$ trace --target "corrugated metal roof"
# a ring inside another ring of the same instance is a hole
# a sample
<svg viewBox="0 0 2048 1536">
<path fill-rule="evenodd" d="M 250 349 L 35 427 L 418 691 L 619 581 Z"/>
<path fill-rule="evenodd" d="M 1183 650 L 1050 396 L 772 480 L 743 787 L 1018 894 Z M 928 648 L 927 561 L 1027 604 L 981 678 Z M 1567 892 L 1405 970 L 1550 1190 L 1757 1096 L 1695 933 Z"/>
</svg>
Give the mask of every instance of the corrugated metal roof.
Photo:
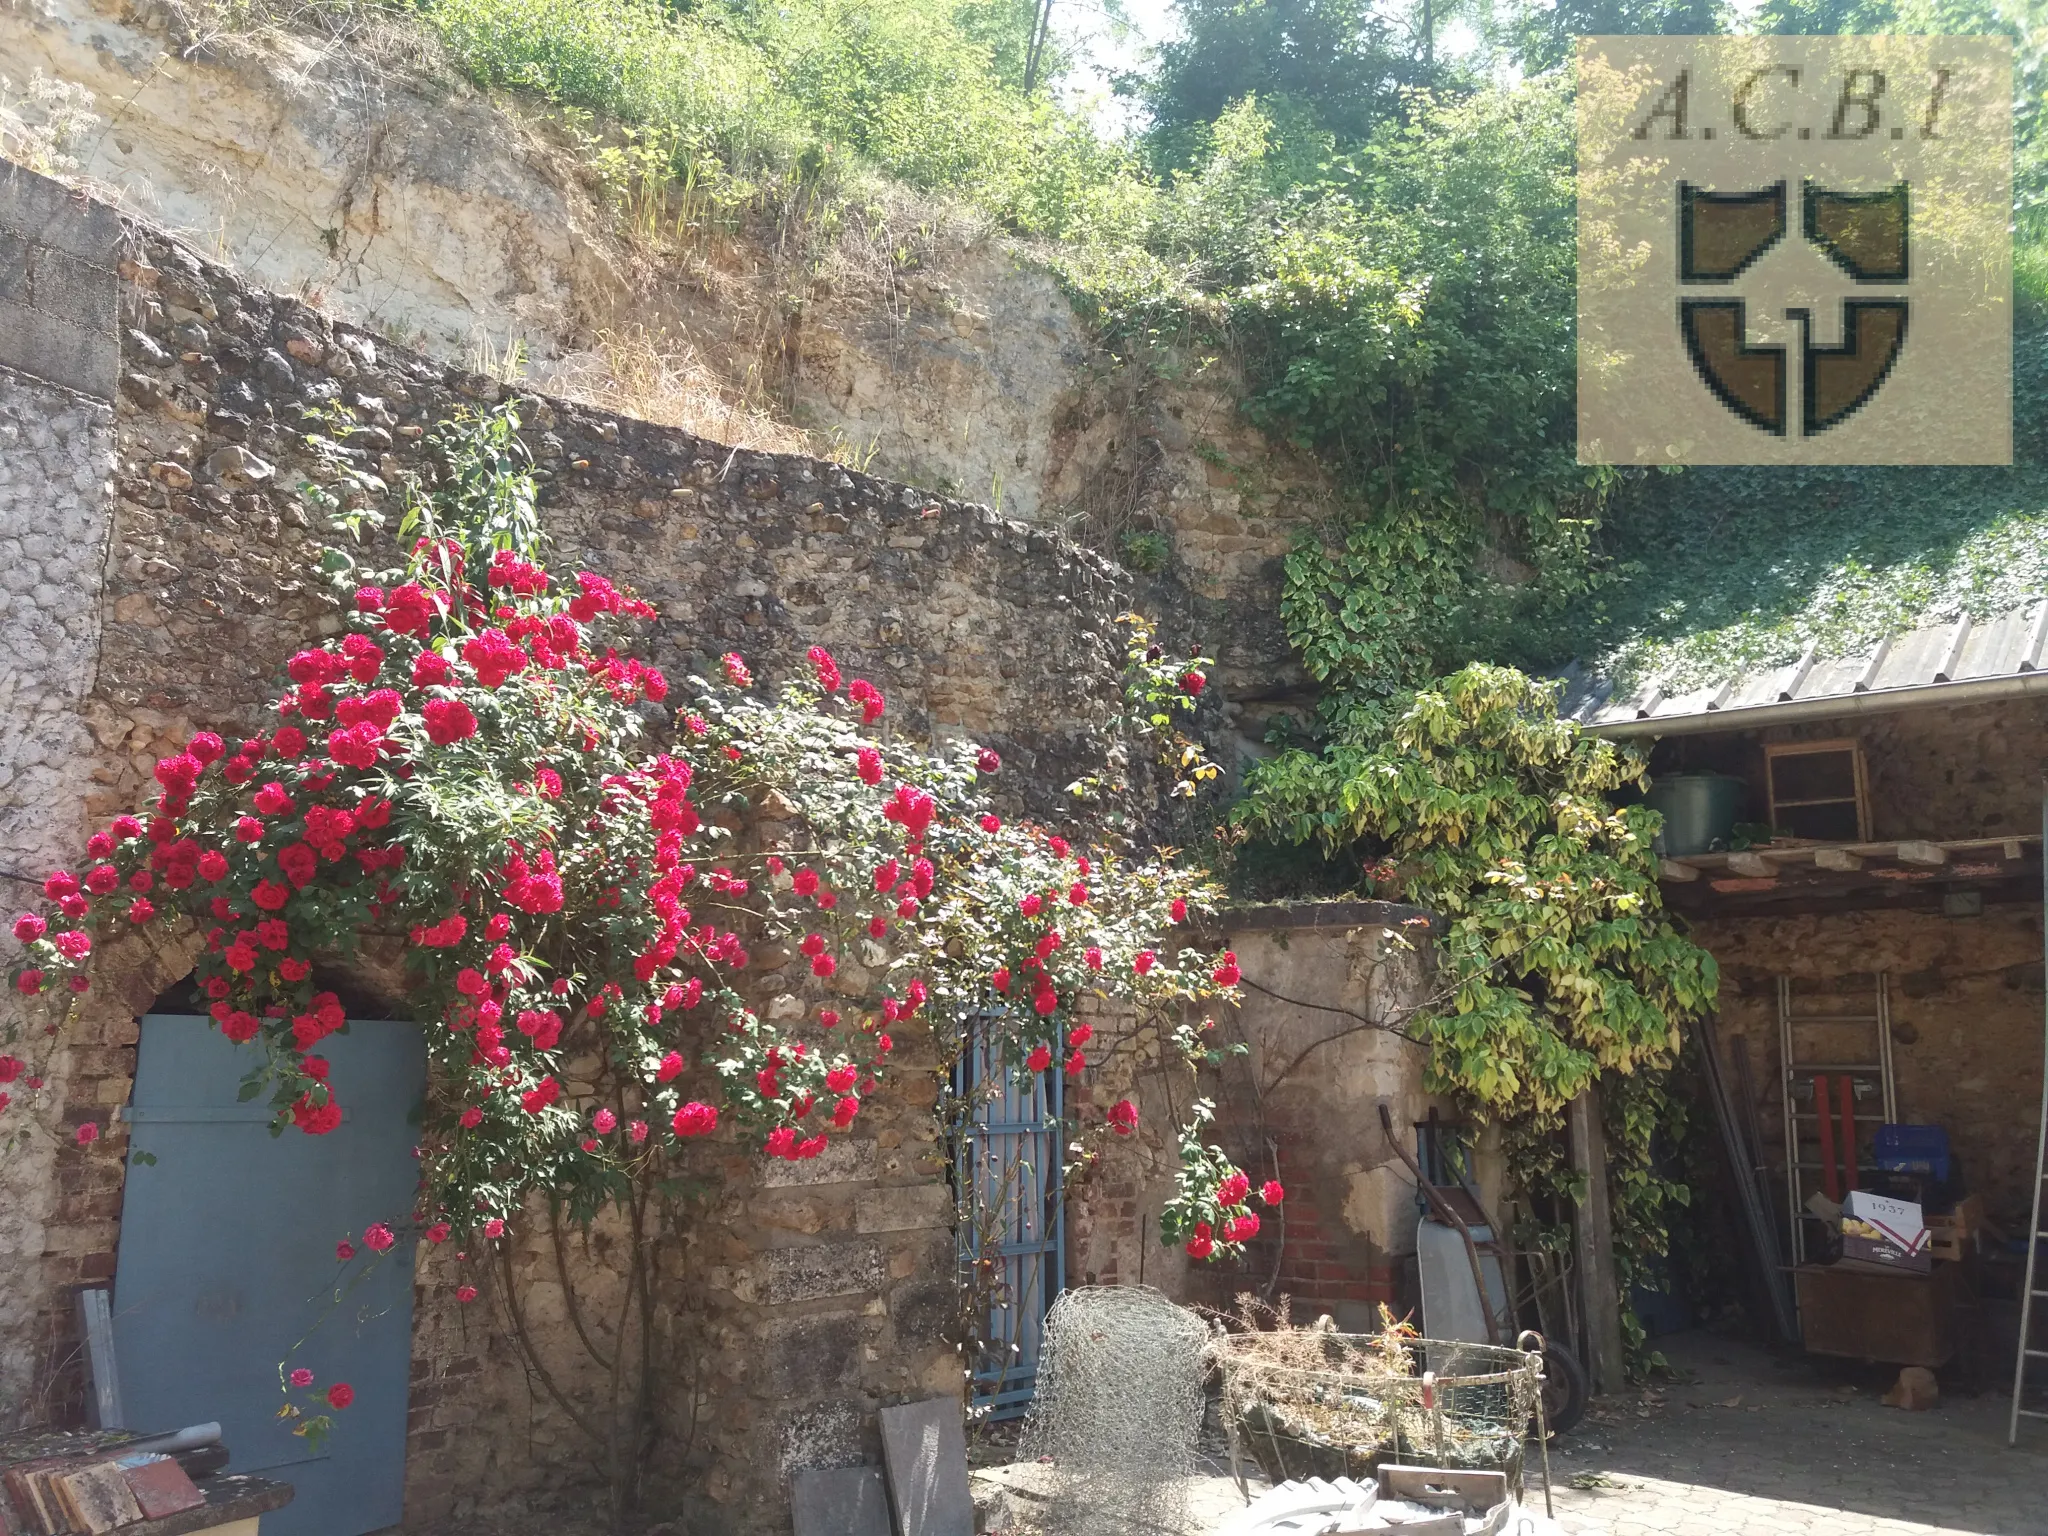
<svg viewBox="0 0 2048 1536">
<path fill-rule="evenodd" d="M 1624 690 L 1577 661 L 1564 670 L 1560 714 L 1602 734 L 1640 734 L 1738 728 L 1772 718 L 1825 716 L 1835 704 L 1844 713 L 1861 708 L 1897 708 L 1920 702 L 1937 703 L 2000 692 L 2048 689 L 2043 653 L 2048 636 L 2048 601 L 2038 601 L 1976 624 L 1966 618 L 1886 636 L 1872 649 L 1854 657 L 1820 657 L 1814 644 L 1791 664 L 1735 674 L 1707 686 L 1674 691 L 1651 679 Z"/>
</svg>

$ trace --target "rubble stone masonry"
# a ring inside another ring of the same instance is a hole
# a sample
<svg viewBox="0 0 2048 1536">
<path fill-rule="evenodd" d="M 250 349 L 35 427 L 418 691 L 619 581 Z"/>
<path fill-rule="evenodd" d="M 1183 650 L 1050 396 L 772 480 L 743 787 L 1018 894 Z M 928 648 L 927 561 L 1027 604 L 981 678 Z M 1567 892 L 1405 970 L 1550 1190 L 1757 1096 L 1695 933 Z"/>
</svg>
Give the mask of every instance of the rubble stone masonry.
<svg viewBox="0 0 2048 1536">
<path fill-rule="evenodd" d="M 174 241 L 20 170 L 0 165 L 0 622 L 7 728 L 0 736 L 0 884 L 77 862 L 88 825 L 144 801 L 154 758 L 201 726 L 241 735 L 256 724 L 277 666 L 306 638 L 337 623 L 308 568 L 319 539 L 300 482 L 331 477 L 303 442 L 315 416 L 344 441 L 353 468 L 397 485 L 434 422 L 502 397 L 502 384 L 440 366 L 292 300 L 256 291 Z M 1064 784 L 1101 761 L 1118 697 L 1120 573 L 1052 533 L 813 460 L 745 452 L 582 407 L 535 399 L 524 420 L 559 558 L 635 587 L 659 608 L 651 659 L 679 678 L 738 648 L 773 685 L 820 642 L 889 695 L 885 728 L 925 741 L 968 735 L 1003 752 L 1025 811 L 1052 812 Z M 873 1459 L 878 1404 L 958 1389 L 951 1195 L 933 1150 L 936 1044 L 907 1030 L 898 1037 L 907 1068 L 830 1157 L 773 1171 L 732 1145 L 681 1236 L 658 1249 L 662 1356 L 654 1488 L 694 1489 L 693 1530 L 786 1528 L 786 1474 L 798 1465 Z M 131 1090 L 137 1017 L 190 971 L 190 942 L 168 932 L 107 945 L 73 1046 L 54 1069 L 60 1127 L 95 1118 L 110 1131 L 89 1149 L 43 1134 L 0 1160 L 0 1424 L 60 1421 L 78 1405 L 70 1289 L 115 1275 L 125 1139 L 115 1114 Z M 454 1277 L 425 1259 L 418 1274 L 407 1525 L 587 1503 L 602 1460 L 517 1356 L 496 1287 L 470 1308 L 453 1304 Z M 548 1226 L 537 1218 L 510 1253 L 526 1328 L 576 1400 L 578 1328 L 617 1313 L 625 1239 L 607 1223 L 566 1239 L 567 1287 Z M 773 1006 L 778 977 L 765 957 L 761 1006 Z"/>
</svg>

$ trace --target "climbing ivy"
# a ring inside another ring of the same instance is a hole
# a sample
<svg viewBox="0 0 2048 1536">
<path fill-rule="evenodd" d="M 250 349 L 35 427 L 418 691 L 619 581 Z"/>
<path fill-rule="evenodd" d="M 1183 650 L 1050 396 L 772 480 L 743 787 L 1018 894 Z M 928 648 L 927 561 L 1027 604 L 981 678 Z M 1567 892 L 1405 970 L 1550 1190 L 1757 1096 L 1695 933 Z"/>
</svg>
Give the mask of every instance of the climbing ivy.
<svg viewBox="0 0 2048 1536">
<path fill-rule="evenodd" d="M 1413 901 L 1441 917 L 1435 950 L 1443 1002 L 1410 1022 L 1409 1031 L 1429 1048 L 1427 1087 L 1456 1097 L 1474 1118 L 1502 1124 L 1520 1189 L 1536 1207 L 1559 1212 L 1583 1193 L 1560 1148 L 1564 1106 L 1596 1082 L 1602 1084 L 1617 1242 L 1625 1281 L 1665 1248 L 1667 1215 L 1688 1197 L 1684 1186 L 1659 1176 L 1651 1157 L 1653 1137 L 1676 1113 L 1665 1085 L 1681 1051 L 1684 1024 L 1712 1005 L 1719 979 L 1712 956 L 1683 937 L 1662 908 L 1651 844 L 1658 816 L 1640 804 L 1616 807 L 1614 797 L 1642 783 L 1645 762 L 1637 751 L 1583 733 L 1556 715 L 1554 688 L 1509 668 L 1477 664 L 1375 707 L 1373 740 L 1286 751 L 1253 770 L 1235 820 L 1250 835 L 1357 860 L 1368 892 Z"/>
</svg>

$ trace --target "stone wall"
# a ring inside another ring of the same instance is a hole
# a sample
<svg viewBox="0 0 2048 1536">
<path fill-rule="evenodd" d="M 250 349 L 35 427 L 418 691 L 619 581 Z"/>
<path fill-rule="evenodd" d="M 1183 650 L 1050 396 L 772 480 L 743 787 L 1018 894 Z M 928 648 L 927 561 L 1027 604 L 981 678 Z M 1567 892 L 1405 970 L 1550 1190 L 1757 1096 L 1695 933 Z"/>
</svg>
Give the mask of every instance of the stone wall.
<svg viewBox="0 0 2048 1536">
<path fill-rule="evenodd" d="M 2048 763 L 2048 698 L 2026 696 L 2002 701 L 1871 714 L 1723 735 L 1669 738 L 1657 746 L 1652 762 L 1655 772 L 1716 771 L 1744 778 L 1749 790 L 1743 819 L 1765 821 L 1767 806 L 1763 747 L 1767 744 L 1852 739 L 1860 743 L 1865 761 L 1873 838 L 1881 840 L 1908 839 L 1948 840 L 2039 836 L 2042 831 L 2043 765 Z"/>
<path fill-rule="evenodd" d="M 1872 1012 L 1880 972 L 1888 974 L 1898 1108 L 1902 1121 L 1945 1125 L 1969 1183 L 2018 1231 L 2030 1188 L 2042 1068 L 2043 952 L 2038 884 L 1992 881 L 1981 916 L 1949 917 L 1932 910 L 1933 895 L 1906 886 L 1880 899 L 1902 909 L 1795 911 L 1767 917 L 1705 915 L 1695 919 L 1692 935 L 1722 966 L 1721 1017 L 1730 1050 L 1748 1050 L 1768 1151 L 1782 1179 L 1782 1098 L 1776 977 L 1792 977 L 1798 1012 Z M 1872 836 L 1879 840 L 2038 839 L 2042 829 L 2042 764 L 2048 761 L 2048 700 L 2024 699 L 1853 716 L 1723 735 L 1672 738 L 1658 745 L 1652 766 L 1659 772 L 1710 770 L 1738 775 L 1750 786 L 1745 818 L 1765 819 L 1764 747 L 1769 743 L 1851 739 L 1860 744 L 1865 762 Z M 1855 1053 L 1833 1059 L 1868 1060 L 1870 1035 L 1845 1026 L 1818 1034 L 1818 1048 Z"/>
<path fill-rule="evenodd" d="M 1164 370 L 1111 355 L 1073 307 L 1040 254 L 955 211 L 897 195 L 875 229 L 865 208 L 830 249 L 809 249 L 810 233 L 768 223 L 681 247 L 626 239 L 570 136 L 531 97 L 489 97 L 458 81 L 398 13 L 351 13 L 349 41 L 265 30 L 237 35 L 223 14 L 196 36 L 156 0 L 22 0 L 0 8 L 0 73 L 21 84 L 36 74 L 91 92 L 100 116 L 70 147 L 81 178 L 230 263 L 248 279 L 447 361 L 523 349 L 539 389 L 636 400 L 725 440 L 808 441 L 933 492 L 991 501 L 1038 526 L 1075 530 L 1116 556 L 1128 531 L 1163 534 L 1171 556 L 1146 600 L 1184 626 L 1188 647 L 1219 658 L 1219 680 L 1245 704 L 1244 751 L 1256 751 L 1269 710 L 1301 708 L 1311 691 L 1278 624 L 1279 563 L 1297 532 L 1334 508 L 1334 489 L 1312 458 L 1257 430 L 1238 409 L 1245 390 L 1229 359 L 1184 359 Z M 704 387 L 652 392 L 618 387 L 607 337 L 635 336 Z"/>
<path fill-rule="evenodd" d="M 0 706 L 8 727 L 0 735 L 0 887 L 12 887 L 11 901 L 33 893 L 44 869 L 77 856 L 78 805 L 89 794 L 96 752 L 85 714 L 96 683 L 102 613 L 99 596 L 112 516 L 106 485 L 114 462 L 114 317 L 117 220 L 45 181 L 0 166 Z M 0 1157 L 0 1255 L 51 1256 L 55 1280 L 103 1278 L 104 1244 L 77 1228 L 78 1219 L 100 1212 L 109 1177 L 106 1152 L 85 1156 L 47 1136 L 32 1136 Z M 0 1406 L 32 1401 L 45 1289 L 38 1284 L 0 1283 L 0 1338 L 16 1342 L 0 1352 Z M 53 1076 L 74 1104 L 99 1106 L 99 1085 L 84 1078 L 104 1040 L 95 1039 L 78 1061 L 56 1061 Z M 119 1153 L 112 1155 L 112 1187 L 118 1190 Z"/>
<path fill-rule="evenodd" d="M 257 291 L 174 240 L 17 171 L 5 185 L 0 231 L 37 236 L 34 267 L 97 282 L 118 327 L 82 328 L 75 350 L 20 346 L 0 363 L 0 488 L 11 711 L 0 770 L 0 873 L 34 883 L 52 863 L 76 863 L 88 823 L 144 800 L 154 758 L 201 726 L 241 735 L 259 719 L 276 668 L 302 640 L 335 624 L 307 570 L 317 540 L 298 484 L 333 476 L 303 443 L 309 408 L 342 421 L 352 467 L 394 482 L 420 459 L 424 429 L 503 390 L 292 301 Z M 523 407 L 558 557 L 634 586 L 659 607 L 652 657 L 677 678 L 739 648 L 772 687 L 818 642 L 889 694 L 886 728 L 923 741 L 969 735 L 1004 752 L 1018 812 L 1063 812 L 1061 787 L 1109 748 L 1122 648 L 1111 620 L 1130 600 L 1120 572 L 1045 529 L 809 459 L 752 453 L 556 400 Z M 832 1158 L 771 1174 L 732 1145 L 707 1149 L 721 1192 L 665 1255 L 658 1445 L 649 1488 L 694 1531 L 775 1529 L 794 1465 L 873 1457 L 872 1409 L 886 1401 L 957 1390 L 950 1197 L 932 1144 L 937 1044 L 903 1030 L 894 1084 Z M 136 1018 L 190 971 L 188 942 L 169 932 L 107 946 L 69 1048 L 49 1070 L 48 1129 L 0 1166 L 0 1412 L 9 1422 L 63 1419 L 80 1405 L 70 1289 L 116 1275 L 125 1140 L 115 1113 L 132 1090 Z M 429 1257 L 418 1270 L 408 1524 L 588 1514 L 599 1458 L 512 1345 L 496 1282 L 478 1306 L 457 1307 L 450 1261 Z M 593 1390 L 545 1227 L 537 1223 L 512 1254 L 529 1330 L 572 1403 Z M 602 1227 L 572 1253 L 572 1279 L 595 1310 L 611 1305 L 619 1235 Z M 6 296 L 37 314 L 71 290 L 41 275 Z M 60 1133 L 87 1118 L 109 1128 L 89 1149 Z M 772 1008 L 778 975 L 756 981 Z"/>
<path fill-rule="evenodd" d="M 1098 1098 L 1132 1090 L 1141 1110 L 1141 1135 L 1117 1146 L 1085 1177 L 1069 1211 L 1069 1283 L 1148 1283 L 1183 1301 L 1228 1310 L 1239 1292 L 1290 1297 L 1300 1321 L 1328 1312 L 1347 1330 L 1376 1328 L 1376 1304 L 1396 1301 L 1400 1262 L 1415 1249 L 1414 1183 L 1387 1146 L 1376 1113 L 1384 1101 L 1412 1152 L 1412 1125 L 1437 1104 L 1422 1088 L 1424 1051 L 1397 1032 L 1429 992 L 1426 917 L 1387 903 L 1353 901 L 1227 913 L 1220 932 L 1201 939 L 1234 948 L 1245 978 L 1244 1001 L 1218 1017 L 1211 1038 L 1248 1049 L 1201 1085 L 1217 1104 L 1217 1140 L 1257 1184 L 1278 1177 L 1288 1192 L 1279 1211 L 1257 1207 L 1263 1227 L 1242 1261 L 1196 1265 L 1158 1241 L 1157 1214 L 1172 1188 L 1175 1163 L 1160 1128 L 1186 1109 L 1187 1085 L 1162 1073 L 1157 1040 L 1131 1037 L 1128 1021 L 1112 1019 L 1103 1034 L 1117 1043 L 1091 1090 Z"/>
<path fill-rule="evenodd" d="M 1756 919 L 1720 919 L 1696 924 L 1693 938 L 1713 952 L 1722 969 L 1721 1028 L 1729 1052 L 1748 1050 L 1767 1156 L 1782 1181 L 1782 1093 L 1776 977 L 1792 976 L 1799 1012 L 1871 1013 L 1880 972 L 1887 973 L 1898 1111 L 1903 1122 L 1943 1124 L 1968 1186 L 1984 1195 L 1991 1214 L 2010 1232 L 2023 1230 L 2029 1201 L 2043 1068 L 2043 938 L 2039 905 L 1991 905 L 1978 917 L 1948 918 L 1925 911 L 1871 911 Z M 1869 1050 L 1869 1032 L 1841 1026 L 1802 1035 L 1817 1049 Z"/>
</svg>

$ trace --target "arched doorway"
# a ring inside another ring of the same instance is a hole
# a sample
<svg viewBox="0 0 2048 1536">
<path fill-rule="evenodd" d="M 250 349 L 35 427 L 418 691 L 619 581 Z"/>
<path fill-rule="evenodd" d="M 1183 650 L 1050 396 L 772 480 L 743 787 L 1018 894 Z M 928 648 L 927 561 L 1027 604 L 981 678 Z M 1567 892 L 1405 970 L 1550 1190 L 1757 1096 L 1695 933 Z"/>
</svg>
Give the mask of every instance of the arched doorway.
<svg viewBox="0 0 2048 1536">
<path fill-rule="evenodd" d="M 357 1018 L 320 1044 L 344 1116 L 328 1136 L 270 1132 L 274 1107 L 246 1081 L 258 1052 L 224 1039 L 184 988 L 162 997 L 141 1022 L 113 1303 L 115 1348 L 126 1424 L 148 1432 L 217 1419 L 237 1471 L 291 1482 L 295 1502 L 263 1520 L 267 1536 L 354 1536 L 396 1524 L 402 1516 L 413 1287 L 413 1241 L 406 1235 L 377 1264 L 337 1262 L 336 1245 L 381 1220 L 403 1235 L 418 1194 L 417 1111 L 426 1083 L 419 1026 L 395 1019 Z M 281 1366 L 311 1368 L 320 1388 L 345 1380 L 356 1396 L 318 1449 L 279 1419 Z"/>
</svg>

